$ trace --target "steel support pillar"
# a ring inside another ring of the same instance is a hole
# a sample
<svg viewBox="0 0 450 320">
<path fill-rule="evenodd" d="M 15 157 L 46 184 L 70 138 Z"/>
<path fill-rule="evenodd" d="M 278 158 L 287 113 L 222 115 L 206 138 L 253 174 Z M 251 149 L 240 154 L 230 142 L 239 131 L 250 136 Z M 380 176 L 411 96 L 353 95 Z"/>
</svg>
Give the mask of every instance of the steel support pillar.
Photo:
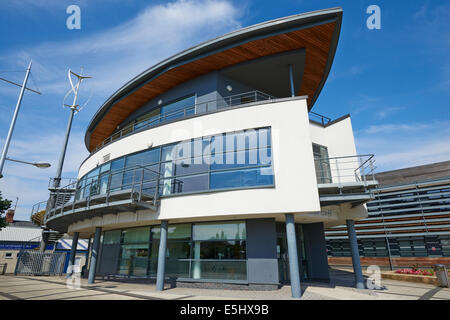
<svg viewBox="0 0 450 320">
<path fill-rule="evenodd" d="M 77 246 L 79 237 L 79 232 L 74 232 L 73 238 L 72 241 L 72 245 L 70 253 L 69 264 L 69 266 L 67 270 L 67 277 L 69 277 L 73 274 L 74 270 L 75 259 L 77 250 Z"/>
<path fill-rule="evenodd" d="M 89 267 L 89 272 L 88 283 L 90 284 L 94 283 L 95 279 L 99 249 L 100 245 L 100 239 L 102 227 L 96 227 L 94 238 L 94 240 L 91 251 L 92 250 L 90 262 Z"/>
<path fill-rule="evenodd" d="M 356 288 L 363 289 L 365 288 L 364 283 L 364 279 L 362 274 L 362 270 L 360 262 L 360 258 L 359 253 L 357 239 L 353 220 L 349 219 L 350 220 L 346 220 L 347 230 L 350 246 L 351 251 L 353 268 L 355 277 L 356 284 Z"/>
<path fill-rule="evenodd" d="M 293 68 L 291 64 L 288 65 L 289 71 L 290 82 L 291 96 L 294 97 L 295 97 L 294 80 L 293 77 Z"/>
<path fill-rule="evenodd" d="M 157 278 L 156 286 L 156 290 L 159 291 L 163 291 L 164 289 L 165 264 L 166 257 L 167 239 L 167 232 L 168 224 L 167 220 L 162 220 L 161 222 L 160 237 L 160 241 L 158 257 Z"/>
<path fill-rule="evenodd" d="M 301 289 L 298 259 L 297 242 L 295 228 L 294 218 L 293 214 L 285 214 L 286 222 L 286 234 L 288 249 L 288 254 L 290 277 L 292 297 L 295 298 L 301 298 Z"/>
</svg>

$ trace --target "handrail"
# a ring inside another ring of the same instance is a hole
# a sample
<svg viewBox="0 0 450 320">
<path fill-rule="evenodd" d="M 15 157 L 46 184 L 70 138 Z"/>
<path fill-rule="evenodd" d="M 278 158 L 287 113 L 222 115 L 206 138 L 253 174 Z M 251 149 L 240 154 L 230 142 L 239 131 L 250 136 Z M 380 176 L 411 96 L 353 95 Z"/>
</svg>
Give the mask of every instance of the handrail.
<svg viewBox="0 0 450 320">
<path fill-rule="evenodd" d="M 160 172 L 148 168 L 150 165 L 145 166 L 141 165 L 136 165 L 134 166 L 99 174 L 89 178 L 91 181 L 80 188 L 80 180 L 77 180 L 63 187 L 57 189 L 57 191 L 52 193 L 50 197 L 55 197 L 52 207 L 47 207 L 44 222 L 50 217 L 59 214 L 58 211 L 62 214 L 68 203 L 72 203 L 72 209 L 74 209 L 75 203 L 79 200 L 83 199 L 87 202 L 86 206 L 89 207 L 93 196 L 104 194 L 105 196 L 105 203 L 109 203 L 111 192 L 128 185 L 131 189 L 130 196 L 131 200 L 140 202 L 142 199 L 142 194 L 145 188 L 144 184 L 151 182 L 155 182 L 155 191 L 152 197 L 153 206 L 156 206 L 158 198 L 159 199 Z M 114 175 L 122 175 L 121 184 L 112 190 L 111 185 L 111 177 Z M 132 181 L 129 183 L 123 183 L 123 173 L 133 171 Z M 105 190 L 102 190 L 100 181 L 103 177 L 107 177 L 107 182 Z M 156 175 L 155 178 L 148 179 L 144 179 L 144 176 L 148 171 Z M 88 193 L 86 194 L 86 189 Z"/>
<path fill-rule="evenodd" d="M 322 126 L 324 126 L 328 124 L 330 121 L 331 123 L 331 118 L 325 116 L 312 111 L 309 111 L 309 114 L 314 116 L 320 118 L 320 119 Z"/>
<path fill-rule="evenodd" d="M 165 119 L 169 118 L 169 122 L 175 116 L 176 119 L 183 118 L 195 114 L 203 114 L 222 109 L 244 104 L 275 99 L 277 98 L 258 90 L 254 90 L 249 92 L 227 96 L 220 99 L 211 100 L 195 104 L 191 106 L 164 114 L 160 114 L 154 117 L 133 122 L 105 139 L 98 145 L 94 149 L 91 153 L 92 154 L 96 152 L 105 146 L 119 138 L 158 124 L 166 122 Z M 201 107 L 205 107 L 203 112 Z M 211 106 L 214 108 L 211 110 Z"/>
<path fill-rule="evenodd" d="M 362 154 L 364 155 L 343 156 L 322 158 L 320 157 L 315 157 L 314 159 L 316 163 L 316 172 L 318 183 L 336 183 L 341 184 L 344 180 L 351 181 L 366 182 L 370 176 L 371 180 L 375 180 L 374 154 Z"/>
</svg>

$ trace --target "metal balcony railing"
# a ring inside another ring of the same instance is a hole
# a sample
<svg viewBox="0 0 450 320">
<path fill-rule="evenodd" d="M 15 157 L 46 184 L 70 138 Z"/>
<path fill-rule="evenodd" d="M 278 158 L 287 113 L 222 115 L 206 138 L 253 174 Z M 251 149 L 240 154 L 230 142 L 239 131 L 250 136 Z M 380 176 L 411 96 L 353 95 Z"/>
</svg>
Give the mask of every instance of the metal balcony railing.
<svg viewBox="0 0 450 320">
<path fill-rule="evenodd" d="M 55 183 L 59 181 L 60 182 L 56 185 L 62 186 L 60 185 L 66 186 L 71 184 L 77 181 L 77 178 L 49 178 L 48 187 L 50 189 L 54 188 Z"/>
<path fill-rule="evenodd" d="M 323 127 L 324 126 L 327 125 L 330 121 L 331 123 L 331 118 L 327 117 L 317 113 L 310 111 L 309 112 L 309 116 L 310 120 L 321 123 Z"/>
<path fill-rule="evenodd" d="M 255 90 L 250 92 L 228 96 L 215 100 L 208 101 L 200 103 L 181 109 L 166 113 L 160 114 L 150 118 L 134 122 L 126 126 L 122 129 L 114 133 L 109 137 L 102 141 L 91 153 L 91 154 L 96 152 L 105 146 L 122 137 L 127 136 L 136 132 L 150 128 L 168 122 L 181 119 L 198 114 L 203 114 L 240 105 L 262 101 L 276 99 L 274 96 Z"/>
<path fill-rule="evenodd" d="M 325 158 L 316 157 L 315 160 L 316 176 L 319 184 L 336 183 L 340 184 L 347 182 L 365 182 L 371 180 L 375 181 L 375 176 L 374 171 L 376 168 L 374 165 L 374 154 L 367 154 L 365 155 L 346 156 Z"/>
<path fill-rule="evenodd" d="M 37 225 L 42 225 L 43 223 L 43 219 L 45 214 L 47 203 L 47 201 L 42 201 L 40 202 L 39 202 L 34 205 L 33 206 L 31 211 L 30 220 Z"/>
<path fill-rule="evenodd" d="M 153 165 L 145 166 L 138 165 L 133 167 L 123 169 L 104 173 L 89 178 L 87 183 L 82 180 L 76 180 L 69 184 L 51 193 L 50 197 L 55 197 L 54 206 L 50 200 L 48 202 L 44 222 L 56 215 L 62 214 L 67 211 L 74 210 L 77 202 L 83 202 L 82 207 L 89 207 L 93 202 L 106 204 L 113 203 L 113 195 L 118 193 L 134 202 L 139 202 L 149 200 L 156 206 L 160 195 L 160 173 L 149 168 Z M 174 188 L 181 186 L 181 181 L 177 181 L 171 186 Z"/>
</svg>

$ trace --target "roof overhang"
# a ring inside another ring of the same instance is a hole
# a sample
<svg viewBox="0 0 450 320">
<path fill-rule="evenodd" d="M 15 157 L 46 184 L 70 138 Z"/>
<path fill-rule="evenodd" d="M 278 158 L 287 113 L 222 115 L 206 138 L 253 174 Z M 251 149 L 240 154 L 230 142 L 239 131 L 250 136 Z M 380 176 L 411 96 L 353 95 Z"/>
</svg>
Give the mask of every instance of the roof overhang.
<svg viewBox="0 0 450 320">
<path fill-rule="evenodd" d="M 106 138 L 111 135 L 119 124 L 135 111 L 152 99 L 178 85 L 207 73 L 226 69 L 231 70 L 232 66 L 265 57 L 285 53 L 289 61 L 288 52 L 296 53 L 301 49 L 305 51 L 302 80 L 294 80 L 297 95 L 307 95 L 309 110 L 314 104 L 326 80 L 332 64 L 339 37 L 342 18 L 342 8 L 333 8 L 290 16 L 258 24 L 235 31 L 183 51 L 165 60 L 146 70 L 128 82 L 113 94 L 99 109 L 90 122 L 85 135 L 85 144 L 90 152 Z"/>
</svg>

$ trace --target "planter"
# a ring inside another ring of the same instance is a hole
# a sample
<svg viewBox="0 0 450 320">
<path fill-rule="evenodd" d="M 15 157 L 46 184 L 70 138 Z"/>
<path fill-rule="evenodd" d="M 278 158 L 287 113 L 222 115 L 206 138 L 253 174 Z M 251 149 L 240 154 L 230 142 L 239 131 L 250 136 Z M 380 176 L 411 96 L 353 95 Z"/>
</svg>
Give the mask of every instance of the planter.
<svg viewBox="0 0 450 320">
<path fill-rule="evenodd" d="M 384 279 L 388 279 L 401 281 L 418 282 L 422 283 L 435 285 L 439 285 L 438 281 L 436 277 L 437 276 L 425 276 L 419 275 L 403 274 L 392 272 L 382 272 L 380 276 Z"/>
</svg>

